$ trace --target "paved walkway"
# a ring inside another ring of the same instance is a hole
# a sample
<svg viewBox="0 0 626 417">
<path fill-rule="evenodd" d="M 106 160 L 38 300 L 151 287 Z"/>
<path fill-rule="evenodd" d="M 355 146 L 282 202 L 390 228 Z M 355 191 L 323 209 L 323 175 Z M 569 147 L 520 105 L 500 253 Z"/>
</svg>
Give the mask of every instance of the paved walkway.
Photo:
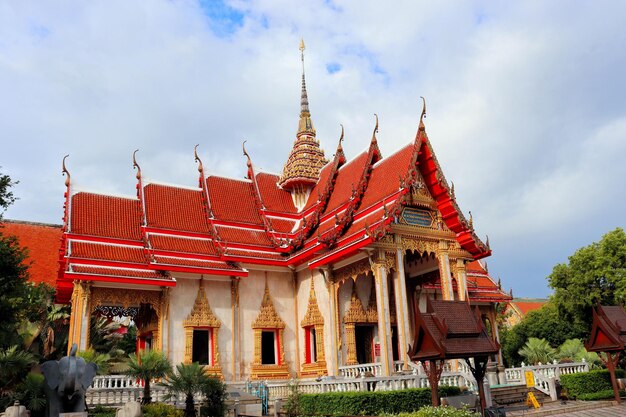
<svg viewBox="0 0 626 417">
<path fill-rule="evenodd" d="M 595 404 L 601 408 L 593 408 L 581 410 L 576 410 L 577 406 L 581 404 L 580 402 L 568 402 L 568 405 L 558 405 L 558 403 L 553 403 L 539 410 L 520 410 L 507 412 L 507 416 L 524 416 L 528 417 L 537 416 L 557 416 L 580 417 L 626 417 L 626 402 L 619 405 L 609 405 L 603 406 L 599 404 Z M 588 405 L 592 407 L 592 404 L 586 404 Z"/>
</svg>

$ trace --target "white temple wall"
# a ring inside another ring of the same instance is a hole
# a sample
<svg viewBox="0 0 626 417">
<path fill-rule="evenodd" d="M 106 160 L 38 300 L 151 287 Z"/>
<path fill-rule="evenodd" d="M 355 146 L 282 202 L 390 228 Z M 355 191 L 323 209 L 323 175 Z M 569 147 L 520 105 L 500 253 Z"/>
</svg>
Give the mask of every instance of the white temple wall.
<svg viewBox="0 0 626 417">
<path fill-rule="evenodd" d="M 251 325 L 259 313 L 264 292 L 266 273 L 270 294 L 276 310 L 281 319 L 285 322 L 286 326 L 284 330 L 282 343 L 284 347 L 285 359 L 290 371 L 295 375 L 295 354 L 296 348 L 294 326 L 295 326 L 293 285 L 291 272 L 284 272 L 249 270 L 249 276 L 241 279 L 239 291 L 240 299 L 241 327 L 241 358 L 242 380 L 250 376 L 251 365 L 254 359 L 254 335 Z"/>
</svg>

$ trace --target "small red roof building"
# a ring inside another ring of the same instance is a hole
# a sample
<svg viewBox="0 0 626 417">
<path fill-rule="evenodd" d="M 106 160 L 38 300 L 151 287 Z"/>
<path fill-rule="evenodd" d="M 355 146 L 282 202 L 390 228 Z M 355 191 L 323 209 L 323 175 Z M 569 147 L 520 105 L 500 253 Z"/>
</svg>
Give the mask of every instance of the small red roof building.
<svg viewBox="0 0 626 417">
<path fill-rule="evenodd" d="M 56 287 L 56 281 L 58 273 L 58 265 L 59 247 L 62 235 L 62 226 L 58 225 L 3 219 L 0 225 L 0 234 L 7 236 L 13 236 L 17 237 L 20 247 L 24 248 L 28 250 L 28 257 L 25 261 L 29 268 L 29 281 L 36 283 L 44 283 L 52 287 Z"/>
</svg>

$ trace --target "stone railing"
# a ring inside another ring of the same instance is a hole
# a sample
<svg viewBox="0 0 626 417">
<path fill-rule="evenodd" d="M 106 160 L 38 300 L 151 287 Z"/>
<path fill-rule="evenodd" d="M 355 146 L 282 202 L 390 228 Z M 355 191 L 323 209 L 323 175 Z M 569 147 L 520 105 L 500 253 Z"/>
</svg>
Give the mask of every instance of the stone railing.
<svg viewBox="0 0 626 417">
<path fill-rule="evenodd" d="M 339 376 L 346 378 L 358 378 L 364 375 L 370 374 L 371 375 L 377 376 L 381 375 L 382 371 L 382 365 L 379 363 L 366 363 L 368 364 L 348 365 L 339 367 Z"/>
<path fill-rule="evenodd" d="M 531 369 L 536 377 L 537 374 L 544 376 L 542 377 L 559 379 L 560 375 L 571 374 L 589 371 L 589 364 L 584 361 L 576 363 L 549 364 L 545 365 L 525 366 L 523 363 L 521 367 L 510 368 L 506 368 L 505 372 L 507 383 L 512 384 L 526 384 L 524 372 Z"/>
<path fill-rule="evenodd" d="M 143 387 L 143 385 L 139 379 L 131 377 L 124 375 L 97 375 L 94 379 L 90 387 L 94 389 L 123 388 L 128 388 Z"/>
<path fill-rule="evenodd" d="M 556 381 L 555 377 L 547 377 L 538 372 L 534 372 L 534 376 L 535 388 L 540 391 L 549 396 L 553 401 L 557 400 L 556 385 Z"/>
</svg>

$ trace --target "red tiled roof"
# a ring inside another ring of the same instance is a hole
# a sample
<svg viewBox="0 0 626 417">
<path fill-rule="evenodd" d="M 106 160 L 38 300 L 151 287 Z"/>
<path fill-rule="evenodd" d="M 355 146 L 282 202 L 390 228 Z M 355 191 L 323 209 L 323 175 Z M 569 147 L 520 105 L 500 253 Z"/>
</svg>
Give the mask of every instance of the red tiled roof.
<svg viewBox="0 0 626 417">
<path fill-rule="evenodd" d="M 466 266 L 466 270 L 468 273 L 473 272 L 487 273 L 486 269 L 483 266 L 480 261 L 474 260 L 476 261 L 469 262 Z"/>
<path fill-rule="evenodd" d="M 29 281 L 36 283 L 42 282 L 55 287 L 58 270 L 59 249 L 61 244 L 62 228 L 60 225 L 52 225 L 8 220 L 4 220 L 0 228 L 0 234 L 7 236 L 17 236 L 20 247 L 28 249 L 28 258 L 24 261 L 29 267 Z"/>
<path fill-rule="evenodd" d="M 261 225 L 262 221 L 256 207 L 253 186 L 250 181 L 244 181 L 214 176 L 210 176 L 206 178 L 212 210 L 217 219 L 225 221 L 248 223 Z"/>
<path fill-rule="evenodd" d="M 215 261 L 208 261 L 173 257 L 159 256 L 155 256 L 156 264 L 163 264 L 183 266 L 204 268 L 209 269 L 238 270 L 241 270 L 241 268 L 225 262 Z"/>
<path fill-rule="evenodd" d="M 312 189 L 308 199 L 307 203 L 304 208 L 303 211 L 310 209 L 313 205 L 317 204 L 319 194 L 323 193 L 327 185 L 333 166 L 333 162 L 332 161 L 328 163 L 321 169 L 319 179 L 315 186 Z"/>
<path fill-rule="evenodd" d="M 84 242 L 82 241 L 70 241 L 71 249 L 71 258 L 77 258 L 101 260 L 135 263 L 145 264 L 147 261 L 143 252 L 143 248 L 108 244 Z"/>
<path fill-rule="evenodd" d="M 399 190 L 400 184 L 400 175 L 405 176 L 408 171 L 409 165 L 413 151 L 413 144 L 409 144 L 402 149 L 377 163 L 372 171 L 367 190 L 366 190 L 360 205 L 360 210 L 365 209 L 387 197 Z"/>
<path fill-rule="evenodd" d="M 274 218 L 269 218 L 268 220 L 270 221 L 274 231 L 282 233 L 291 233 L 293 229 L 296 222 L 297 221 L 291 220 L 286 220 Z"/>
<path fill-rule="evenodd" d="M 71 203 L 71 223 L 70 232 L 75 234 L 82 235 L 123 239 L 136 240 L 141 240 L 141 232 L 140 228 L 141 220 L 139 200 L 81 192 L 72 196 Z"/>
<path fill-rule="evenodd" d="M 297 210 L 293 203 L 293 201 L 289 192 L 279 188 L 277 184 L 279 177 L 278 175 L 260 172 L 256 175 L 256 179 L 259 191 L 263 203 L 266 209 L 273 211 L 293 213 L 297 212 Z"/>
<path fill-rule="evenodd" d="M 234 243 L 256 245 L 268 247 L 273 246 L 265 231 L 252 230 L 235 227 L 215 226 L 222 240 L 228 243 Z"/>
<path fill-rule="evenodd" d="M 148 226 L 159 228 L 200 233 L 208 233 L 209 230 L 207 217 L 203 203 L 202 192 L 200 189 L 194 190 L 156 184 L 149 184 L 144 187 L 145 208 Z"/>
<path fill-rule="evenodd" d="M 525 317 L 529 312 L 537 310 L 544 306 L 548 300 L 542 301 L 524 301 L 514 300 L 510 302 L 515 305 Z"/>
<path fill-rule="evenodd" d="M 216 255 L 217 253 L 211 240 L 205 239 L 191 238 L 165 235 L 152 233 L 148 236 L 153 249 L 158 250 L 205 255 Z"/>
<path fill-rule="evenodd" d="M 347 163 L 338 170 L 338 172 L 334 188 L 324 214 L 332 212 L 341 205 L 349 200 L 352 195 L 353 185 L 355 189 L 359 184 L 361 177 L 368 159 L 368 153 L 365 151 Z"/>
<path fill-rule="evenodd" d="M 71 264 L 72 273 L 95 275 L 111 277 L 120 277 L 141 278 L 165 280 L 170 280 L 170 278 L 154 271 L 122 268 L 113 268 L 96 266 L 82 265 L 77 265 Z"/>
<path fill-rule="evenodd" d="M 251 250 L 237 249 L 229 248 L 226 254 L 228 257 L 228 255 L 240 257 L 245 257 L 265 259 L 282 260 L 286 258 L 279 253 L 271 252 L 249 251 Z"/>
</svg>

